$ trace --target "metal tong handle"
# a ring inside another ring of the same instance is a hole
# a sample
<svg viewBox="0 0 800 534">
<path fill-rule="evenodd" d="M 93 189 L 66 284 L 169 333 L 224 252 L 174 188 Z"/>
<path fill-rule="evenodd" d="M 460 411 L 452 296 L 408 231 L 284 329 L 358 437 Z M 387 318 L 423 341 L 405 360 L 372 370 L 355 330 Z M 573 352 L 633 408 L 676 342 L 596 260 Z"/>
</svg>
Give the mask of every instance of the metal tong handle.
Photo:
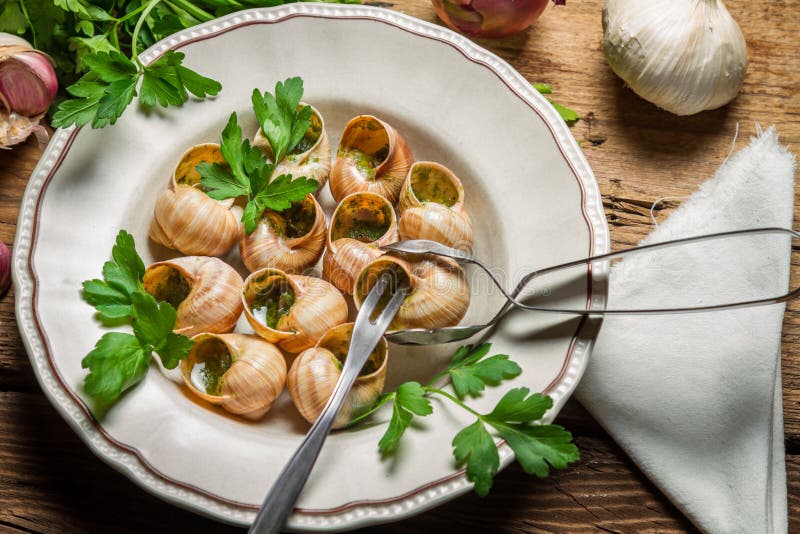
<svg viewBox="0 0 800 534">
<path fill-rule="evenodd" d="M 384 275 L 375 284 L 362 305 L 356 319 L 346 360 L 341 374 L 330 398 L 322 412 L 269 491 L 259 512 L 249 530 L 253 534 L 277 533 L 282 529 L 293 508 L 295 503 L 309 476 L 321 449 L 344 402 L 353 384 L 367 359 L 378 343 L 402 304 L 406 290 L 399 288 L 373 322 L 370 318 L 390 283 Z"/>
<path fill-rule="evenodd" d="M 557 271 L 595 262 L 611 260 L 625 256 L 630 256 L 644 252 L 712 240 L 751 234 L 786 234 L 795 238 L 800 238 L 800 233 L 790 229 L 775 227 L 765 227 L 708 234 L 634 247 L 601 255 L 589 257 L 534 271 L 524 276 L 512 292 L 508 293 L 486 265 L 469 254 L 434 241 L 424 240 L 407 240 L 383 246 L 383 250 L 415 254 L 435 254 L 451 258 L 461 263 L 472 263 L 483 269 L 508 300 L 499 315 L 506 311 L 512 305 L 525 310 L 581 315 L 612 315 L 665 314 L 703 312 L 774 304 L 788 301 L 800 295 L 800 287 L 779 296 L 715 305 L 668 308 L 615 310 L 611 309 L 590 309 L 586 308 L 576 309 L 558 308 L 530 305 L 517 300 L 523 289 L 537 277 Z"/>
</svg>

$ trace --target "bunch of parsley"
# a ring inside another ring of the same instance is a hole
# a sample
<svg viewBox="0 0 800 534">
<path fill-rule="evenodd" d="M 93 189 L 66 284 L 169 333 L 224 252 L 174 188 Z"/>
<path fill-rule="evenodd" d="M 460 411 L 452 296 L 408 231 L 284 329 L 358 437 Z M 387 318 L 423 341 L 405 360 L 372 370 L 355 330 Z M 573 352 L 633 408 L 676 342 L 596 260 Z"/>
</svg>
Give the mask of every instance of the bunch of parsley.
<svg viewBox="0 0 800 534">
<path fill-rule="evenodd" d="M 173 369 L 188 355 L 193 342 L 185 336 L 173 333 L 177 312 L 168 302 L 158 302 L 153 296 L 146 292 L 142 283 L 145 268 L 142 260 L 136 252 L 134 238 L 123 229 L 118 235 L 112 250 L 112 259 L 102 266 L 103 279 L 88 280 L 83 283 L 83 298 L 96 309 L 98 317 L 105 323 L 117 324 L 127 322 L 132 324 L 133 334 L 114 332 L 105 333 L 82 361 L 82 367 L 90 369 L 90 373 L 85 379 L 84 390 L 96 400 L 100 409 L 104 410 L 114 403 L 125 390 L 140 382 L 146 374 L 152 353 L 156 352 L 165 368 Z"/>
<path fill-rule="evenodd" d="M 274 94 L 254 90 L 252 96 L 253 108 L 262 132 L 269 142 L 273 154 L 272 161 L 266 159 L 260 149 L 251 145 L 248 139 L 243 139 L 236 113 L 232 113 L 220 137 L 220 149 L 228 165 L 202 163 L 197 166 L 202 185 L 210 197 L 219 200 L 244 197 L 246 205 L 242 215 L 245 231 L 249 234 L 254 230 L 265 209 L 282 211 L 317 190 L 319 184 L 316 180 L 283 174 L 273 178 L 277 165 L 299 142 L 310 125 L 311 107 L 299 105 L 303 94 L 303 82 L 301 78 L 295 77 L 277 83 Z"/>
<path fill-rule="evenodd" d="M 579 459 L 579 451 L 573 443 L 571 434 L 559 425 L 544 425 L 538 423 L 552 406 L 551 398 L 523 387 L 509 390 L 489 413 L 480 413 L 466 404 L 464 398 L 480 396 L 487 385 L 495 386 L 522 373 L 521 368 L 506 355 L 487 356 L 492 344 L 485 344 L 463 346 L 456 351 L 446 369 L 424 386 L 414 381 L 403 383 L 395 391 L 383 394 L 374 407 L 357 418 L 353 422 L 361 421 L 389 402 L 393 402 L 392 415 L 387 429 L 379 443 L 379 450 L 386 457 L 398 451 L 402 437 L 414 418 L 427 416 L 434 411 L 429 396 L 436 395 L 452 402 L 475 417 L 475 421 L 456 434 L 452 441 L 453 454 L 457 464 L 465 466 L 467 478 L 474 483 L 474 490 L 484 497 L 491 488 L 494 475 L 499 468 L 499 456 L 490 428 L 508 443 L 525 472 L 541 477 L 547 476 L 551 466 L 560 470 Z M 450 378 L 455 395 L 433 385 L 446 375 Z"/>
<path fill-rule="evenodd" d="M 221 88 L 219 83 L 203 76 L 183 65 L 184 54 L 172 51 L 147 67 L 138 60 L 138 53 L 159 40 L 179 31 L 232 12 L 253 7 L 266 7 L 284 4 L 286 0 L 0 0 L 0 31 L 20 35 L 54 59 L 60 85 L 68 94 L 62 93 L 51 119 L 52 126 L 91 125 L 98 128 L 114 123 L 137 94 L 143 106 L 174 106 L 184 103 L 190 94 L 200 98 L 217 94 Z M 323 0 L 328 2 L 358 3 L 360 0 Z"/>
</svg>

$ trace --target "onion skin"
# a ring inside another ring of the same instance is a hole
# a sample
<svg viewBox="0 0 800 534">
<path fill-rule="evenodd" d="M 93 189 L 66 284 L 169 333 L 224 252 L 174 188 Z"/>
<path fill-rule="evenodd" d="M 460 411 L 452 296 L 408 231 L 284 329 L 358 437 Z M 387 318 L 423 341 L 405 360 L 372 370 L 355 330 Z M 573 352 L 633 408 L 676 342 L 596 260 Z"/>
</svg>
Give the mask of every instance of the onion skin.
<svg viewBox="0 0 800 534">
<path fill-rule="evenodd" d="M 11 255 L 10 250 L 6 244 L 0 241 L 0 296 L 4 296 L 10 286 L 11 281 L 10 272 Z"/>
<path fill-rule="evenodd" d="M 431 0 L 439 18 L 451 28 L 470 36 L 495 38 L 504 37 L 520 32 L 537 20 L 547 6 L 549 0 Z"/>
</svg>

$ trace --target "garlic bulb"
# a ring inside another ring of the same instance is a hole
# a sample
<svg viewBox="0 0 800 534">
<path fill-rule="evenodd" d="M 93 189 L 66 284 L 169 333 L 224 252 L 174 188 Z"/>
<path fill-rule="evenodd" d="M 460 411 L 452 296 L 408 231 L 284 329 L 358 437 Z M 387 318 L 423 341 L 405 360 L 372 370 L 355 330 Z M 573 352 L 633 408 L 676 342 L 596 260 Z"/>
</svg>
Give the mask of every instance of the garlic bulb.
<svg viewBox="0 0 800 534">
<path fill-rule="evenodd" d="M 181 373 L 187 387 L 196 395 L 212 404 L 218 405 L 230 412 L 251 419 L 257 419 L 264 415 L 284 388 L 287 372 L 285 360 L 281 352 L 274 345 L 255 336 L 240 334 L 216 334 L 204 333 L 193 337 L 194 344 L 187 358 L 181 361 Z"/>
<path fill-rule="evenodd" d="M 603 12 L 604 52 L 611 67 L 639 96 L 670 112 L 680 115 L 689 115 L 721 107 L 733 100 L 741 88 L 747 68 L 746 42 L 740 28 L 720 0 L 607 0 Z"/>
</svg>

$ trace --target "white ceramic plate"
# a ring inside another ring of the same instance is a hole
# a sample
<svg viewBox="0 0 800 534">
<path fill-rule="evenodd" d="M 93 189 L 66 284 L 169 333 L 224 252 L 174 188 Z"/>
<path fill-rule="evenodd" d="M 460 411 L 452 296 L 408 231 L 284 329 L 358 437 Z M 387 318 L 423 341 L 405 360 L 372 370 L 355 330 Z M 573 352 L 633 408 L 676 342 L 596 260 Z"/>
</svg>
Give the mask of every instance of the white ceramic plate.
<svg viewBox="0 0 800 534">
<path fill-rule="evenodd" d="M 80 281 L 98 276 L 120 227 L 132 232 L 146 263 L 164 258 L 164 250 L 148 243 L 146 232 L 156 196 L 166 184 L 175 160 L 189 144 L 215 140 L 232 109 L 244 118 L 246 132 L 255 130 L 248 97 L 254 87 L 270 90 L 278 80 L 297 75 L 305 78 L 305 99 L 322 111 L 334 144 L 349 116 L 373 112 L 404 133 L 417 159 L 434 159 L 453 169 L 464 181 L 468 209 L 477 225 L 476 254 L 501 269 L 510 287 L 528 270 L 609 250 L 608 232 L 596 182 L 571 133 L 550 105 L 509 65 L 455 32 L 391 11 L 362 6 L 297 4 L 238 13 L 182 32 L 152 47 L 141 56 L 147 64 L 169 49 L 181 49 L 190 67 L 223 83 L 219 98 L 149 114 L 132 107 L 115 126 L 99 130 L 58 130 L 30 179 L 21 207 L 13 262 L 19 327 L 42 388 L 67 421 L 98 456 L 150 492 L 183 507 L 230 523 L 249 524 L 273 480 L 308 428 L 293 409 L 285 394 L 262 422 L 248 423 L 201 404 L 154 366 L 143 383 L 132 390 L 100 422 L 91 415 L 81 386 L 85 373 L 79 363 L 104 331 L 80 296 Z M 376 447 L 389 415 L 383 411 L 374 427 L 332 434 L 289 523 L 292 528 L 318 530 L 342 529 L 403 518 L 467 492 L 471 486 L 452 458 L 450 440 L 470 420 L 456 409 L 436 401 L 435 413 L 407 432 L 400 453 L 393 460 L 382 461 Z M 585 367 L 593 340 L 594 326 L 577 319 L 516 314 L 491 336 L 496 352 L 511 354 L 525 372 L 506 387 L 491 388 L 474 405 L 487 410 L 511 385 L 549 392 L 556 404 L 546 418 L 553 419 L 575 387 Z M 455 347 L 411 348 L 390 347 L 389 387 L 408 379 L 424 380 L 442 366 Z M 603 272 L 595 270 L 549 288 L 574 305 L 604 305 Z M 466 322 L 488 318 L 500 303 L 485 279 L 471 273 L 474 296 Z M 503 467 L 514 458 L 508 446 L 497 441 Z M 326 191 L 322 200 L 330 215 L 332 203 Z"/>
</svg>

